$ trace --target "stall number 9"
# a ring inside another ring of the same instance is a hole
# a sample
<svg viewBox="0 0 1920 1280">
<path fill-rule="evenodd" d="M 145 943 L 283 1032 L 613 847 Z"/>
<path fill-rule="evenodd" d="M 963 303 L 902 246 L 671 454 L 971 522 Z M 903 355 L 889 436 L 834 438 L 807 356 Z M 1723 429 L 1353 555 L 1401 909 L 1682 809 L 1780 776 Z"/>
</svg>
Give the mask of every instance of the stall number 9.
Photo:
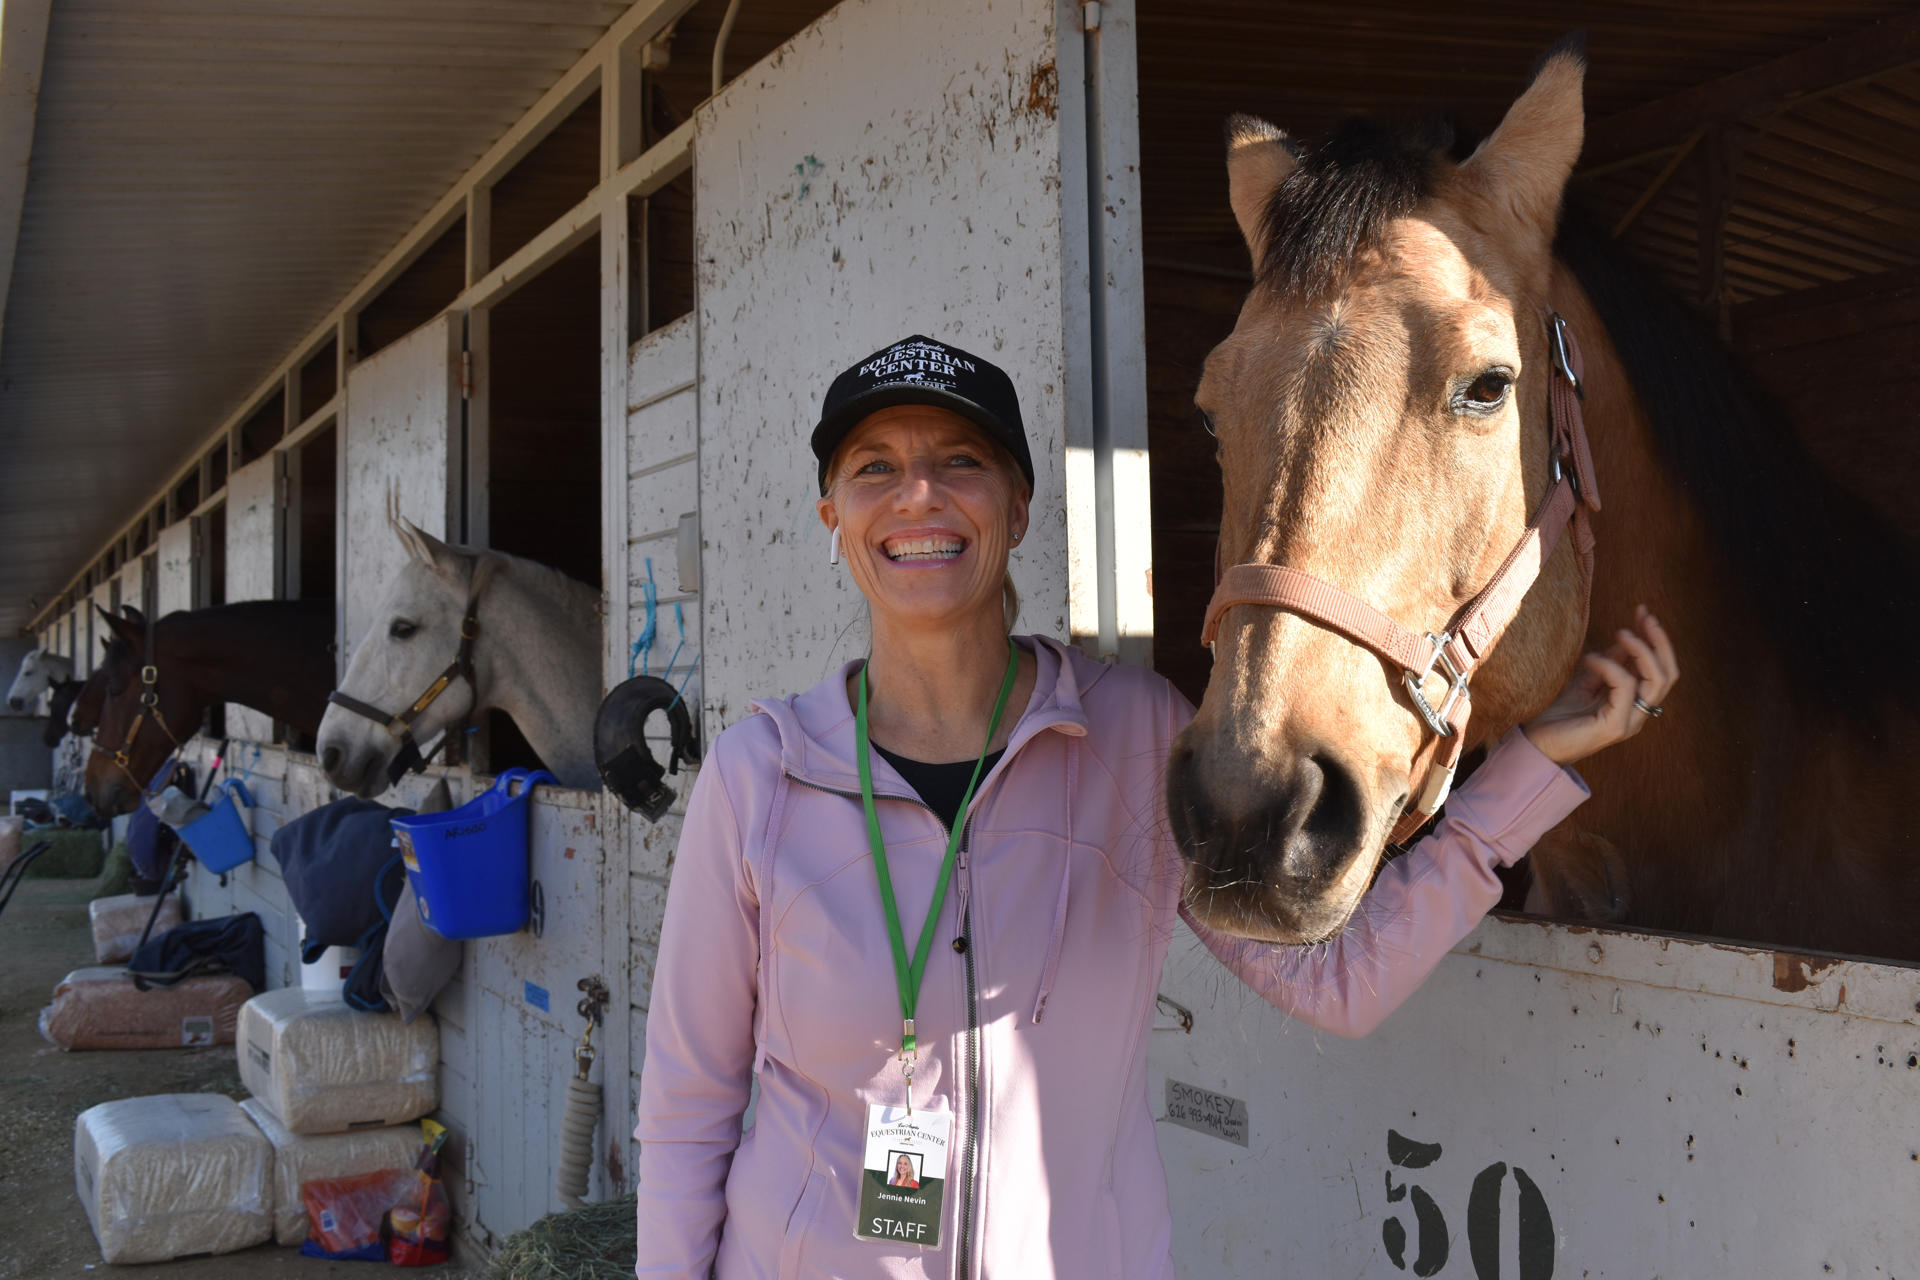
<svg viewBox="0 0 1920 1280">
<path fill-rule="evenodd" d="M 1467 1243 L 1475 1280 L 1550 1280 L 1554 1269 L 1555 1239 L 1550 1211 L 1535 1181 L 1516 1165 L 1510 1170 L 1518 1191 L 1518 1225 L 1517 1270 L 1504 1273 L 1501 1266 L 1501 1194 L 1510 1168 L 1502 1161 L 1483 1168 L 1473 1179 L 1467 1202 Z M 1386 1137 L 1390 1167 L 1386 1174 L 1386 1198 L 1390 1205 L 1409 1204 L 1413 1217 L 1417 1251 L 1410 1265 L 1414 1276 L 1431 1277 L 1440 1272 L 1449 1259 L 1449 1234 L 1441 1209 L 1421 1186 L 1395 1182 L 1394 1169 L 1417 1170 L 1432 1166 L 1443 1154 L 1439 1144 L 1418 1142 L 1390 1129 Z M 1397 1211 L 1382 1224 L 1382 1241 L 1391 1263 L 1407 1271 L 1408 1230 Z"/>
</svg>

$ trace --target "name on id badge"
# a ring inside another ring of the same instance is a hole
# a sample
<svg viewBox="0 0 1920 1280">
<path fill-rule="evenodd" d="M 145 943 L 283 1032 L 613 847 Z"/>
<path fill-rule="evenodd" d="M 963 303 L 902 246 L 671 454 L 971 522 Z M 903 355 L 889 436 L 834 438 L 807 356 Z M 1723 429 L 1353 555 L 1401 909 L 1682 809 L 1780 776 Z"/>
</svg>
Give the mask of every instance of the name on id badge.
<svg viewBox="0 0 1920 1280">
<path fill-rule="evenodd" d="M 869 1104 L 855 1236 L 887 1242 L 935 1248 L 939 1246 L 952 1115 L 951 1111 Z"/>
</svg>

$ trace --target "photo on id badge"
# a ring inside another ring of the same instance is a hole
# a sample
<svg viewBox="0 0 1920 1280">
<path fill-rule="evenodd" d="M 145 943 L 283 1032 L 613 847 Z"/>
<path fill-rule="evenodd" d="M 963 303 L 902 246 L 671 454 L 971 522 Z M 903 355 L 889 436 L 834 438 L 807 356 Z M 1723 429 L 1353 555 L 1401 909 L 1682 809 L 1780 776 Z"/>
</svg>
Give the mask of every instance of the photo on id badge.
<svg viewBox="0 0 1920 1280">
<path fill-rule="evenodd" d="M 939 1245 L 947 1151 L 952 1118 L 949 1111 L 869 1105 L 856 1236 L 880 1241 L 934 1248 Z"/>
</svg>

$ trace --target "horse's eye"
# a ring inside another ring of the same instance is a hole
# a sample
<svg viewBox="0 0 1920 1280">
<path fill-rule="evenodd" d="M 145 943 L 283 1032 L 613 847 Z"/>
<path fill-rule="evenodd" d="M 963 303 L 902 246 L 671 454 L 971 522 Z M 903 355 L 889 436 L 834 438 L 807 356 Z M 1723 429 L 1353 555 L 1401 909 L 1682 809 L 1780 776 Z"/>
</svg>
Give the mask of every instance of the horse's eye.
<svg viewBox="0 0 1920 1280">
<path fill-rule="evenodd" d="M 391 623 L 389 629 L 389 637 L 398 640 L 405 640 L 411 638 L 417 631 L 416 624 L 408 620 L 396 618 Z"/>
<path fill-rule="evenodd" d="M 1212 415 L 1204 409 L 1196 407 L 1195 411 L 1199 419 L 1200 423 L 1209 435 L 1217 439 L 1218 435 L 1216 423 Z"/>
<path fill-rule="evenodd" d="M 1503 368 L 1489 369 L 1458 391 L 1455 398 L 1455 411 L 1474 413 L 1487 413 L 1505 403 L 1514 382 L 1511 372 Z"/>
</svg>

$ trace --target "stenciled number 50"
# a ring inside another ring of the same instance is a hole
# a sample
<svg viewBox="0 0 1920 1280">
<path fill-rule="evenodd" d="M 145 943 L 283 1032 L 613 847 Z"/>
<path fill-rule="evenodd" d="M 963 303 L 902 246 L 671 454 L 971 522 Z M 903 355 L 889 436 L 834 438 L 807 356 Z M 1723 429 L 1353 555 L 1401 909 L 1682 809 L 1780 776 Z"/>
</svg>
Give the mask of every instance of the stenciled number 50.
<svg viewBox="0 0 1920 1280">
<path fill-rule="evenodd" d="M 1467 1241 L 1470 1260 L 1477 1280 L 1550 1280 L 1554 1270 L 1555 1239 L 1550 1212 L 1536 1183 L 1521 1167 L 1510 1169 L 1518 1191 L 1518 1242 L 1515 1272 L 1502 1272 L 1500 1249 L 1501 1192 L 1510 1167 L 1498 1161 L 1481 1170 L 1473 1180 L 1467 1203 Z M 1431 1196 L 1420 1185 L 1396 1184 L 1392 1167 L 1386 1172 L 1386 1197 L 1389 1204 L 1409 1203 L 1413 1214 L 1417 1249 L 1410 1268 L 1416 1277 L 1433 1277 L 1447 1264 L 1450 1250 L 1449 1235 L 1443 1214 Z M 1406 1170 L 1427 1169 L 1442 1157 L 1441 1145 L 1414 1141 L 1390 1129 L 1386 1137 L 1390 1166 Z M 1396 1212 L 1382 1223 L 1382 1242 L 1393 1265 L 1405 1271 L 1408 1229 Z"/>
</svg>

